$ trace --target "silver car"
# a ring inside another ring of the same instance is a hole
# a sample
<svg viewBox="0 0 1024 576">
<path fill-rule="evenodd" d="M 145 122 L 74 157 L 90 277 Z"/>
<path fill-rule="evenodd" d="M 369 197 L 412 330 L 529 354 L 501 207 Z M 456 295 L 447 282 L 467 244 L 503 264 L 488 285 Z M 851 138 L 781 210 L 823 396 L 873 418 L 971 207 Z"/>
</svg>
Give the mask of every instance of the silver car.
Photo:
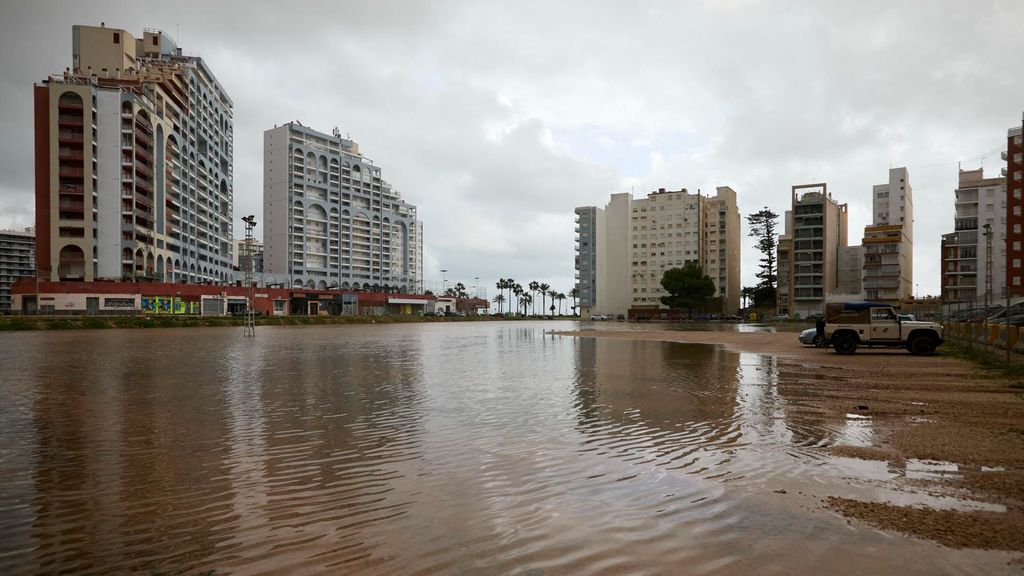
<svg viewBox="0 0 1024 576">
<path fill-rule="evenodd" d="M 806 345 L 811 345 L 817 347 L 824 347 L 825 345 L 824 338 L 817 334 L 817 328 L 810 328 L 801 332 L 799 336 L 799 341 Z"/>
</svg>

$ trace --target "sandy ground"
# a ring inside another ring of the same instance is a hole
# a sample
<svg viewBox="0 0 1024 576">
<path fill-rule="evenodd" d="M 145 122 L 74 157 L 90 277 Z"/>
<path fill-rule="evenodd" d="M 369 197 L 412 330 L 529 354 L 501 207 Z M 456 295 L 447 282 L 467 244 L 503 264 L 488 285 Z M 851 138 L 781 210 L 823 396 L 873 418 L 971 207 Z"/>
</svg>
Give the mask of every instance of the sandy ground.
<svg viewBox="0 0 1024 576">
<path fill-rule="evenodd" d="M 1024 389 L 1017 383 L 989 376 L 967 361 L 944 356 L 916 357 L 903 350 L 860 349 L 853 356 L 840 356 L 832 350 L 801 346 L 794 332 L 680 331 L 624 329 L 618 324 L 568 334 L 584 337 L 616 338 L 716 344 L 733 351 L 776 355 L 780 368 L 780 387 L 791 387 L 793 393 L 805 397 L 814 408 L 841 418 L 850 413 L 870 415 L 875 425 L 872 447 L 834 446 L 827 448 L 834 455 L 870 460 L 883 460 L 900 467 L 912 459 L 955 464 L 957 473 L 941 480 L 942 493 L 957 492 L 965 498 L 1006 506 L 1006 513 L 938 510 L 828 497 L 821 505 L 874 526 L 926 538 L 954 547 L 1024 551 Z"/>
</svg>

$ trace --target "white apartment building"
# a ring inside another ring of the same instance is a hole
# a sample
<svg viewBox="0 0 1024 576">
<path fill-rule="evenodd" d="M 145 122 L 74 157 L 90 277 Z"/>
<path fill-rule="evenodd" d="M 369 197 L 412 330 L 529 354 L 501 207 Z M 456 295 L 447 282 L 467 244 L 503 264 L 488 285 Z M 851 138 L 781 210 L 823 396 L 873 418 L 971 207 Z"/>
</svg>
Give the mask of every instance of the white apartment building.
<svg viewBox="0 0 1024 576">
<path fill-rule="evenodd" d="M 863 240 L 863 268 L 862 285 L 865 297 L 872 301 L 896 303 L 913 296 L 913 207 L 912 192 L 907 169 L 902 167 L 889 169 L 889 182 L 874 186 L 872 191 L 873 223 L 865 228 Z"/>
<path fill-rule="evenodd" d="M 205 283 L 230 282 L 232 268 L 233 146 L 233 104 L 201 57 L 184 55 L 167 34 L 147 29 L 139 39 L 124 30 L 100 26 L 73 26 L 73 67 L 34 86 L 37 259 L 41 276 L 53 280 L 112 280 Z"/>
<path fill-rule="evenodd" d="M 422 224 L 417 220 L 416 207 L 403 201 L 398 191 L 382 178 L 381 169 L 362 155 L 356 142 L 341 136 L 337 129 L 330 136 L 294 122 L 264 131 L 264 240 L 263 263 L 265 274 L 288 278 L 289 286 L 325 289 L 348 289 L 414 293 L 422 292 Z"/>
<path fill-rule="evenodd" d="M 715 196 L 689 193 L 686 189 L 675 191 L 659 190 L 642 199 L 633 199 L 629 193 L 613 194 L 605 208 L 585 207 L 577 208 L 580 227 L 577 243 L 577 272 L 582 293 L 593 296 L 585 302 L 591 313 L 624 314 L 632 307 L 664 307 L 659 299 L 667 294 L 660 285 L 665 271 L 693 262 L 699 264 L 714 282 L 723 312 L 734 312 L 739 309 L 740 275 L 740 223 L 735 191 L 728 187 L 718 187 Z M 585 282 L 591 269 L 595 270 L 592 281 Z"/>
<path fill-rule="evenodd" d="M 1006 296 L 1006 195 L 1004 178 L 984 178 L 983 169 L 959 171 L 959 186 L 955 191 L 955 231 L 942 236 L 942 298 L 948 302 L 984 302 L 986 295 L 991 296 L 989 304 Z"/>
<path fill-rule="evenodd" d="M 12 303 L 11 288 L 14 282 L 20 278 L 35 277 L 35 236 L 34 229 L 30 227 L 22 231 L 8 230 L 0 230 L 0 314 L 8 314 L 12 312 Z"/>
</svg>

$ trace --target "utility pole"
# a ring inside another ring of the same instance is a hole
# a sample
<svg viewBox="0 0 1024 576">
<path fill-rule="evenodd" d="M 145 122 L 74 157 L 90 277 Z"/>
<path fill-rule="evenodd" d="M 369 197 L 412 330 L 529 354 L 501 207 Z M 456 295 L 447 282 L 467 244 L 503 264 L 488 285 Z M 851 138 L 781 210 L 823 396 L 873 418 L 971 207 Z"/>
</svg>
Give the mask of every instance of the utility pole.
<svg viewBox="0 0 1024 576">
<path fill-rule="evenodd" d="M 255 284 L 253 280 L 253 245 L 254 241 L 253 234 L 254 228 L 256 224 L 254 214 L 241 218 L 245 224 L 245 238 L 242 253 L 239 260 L 244 265 L 244 282 L 247 292 L 247 302 L 244 320 L 244 336 L 248 336 L 255 337 Z"/>
</svg>

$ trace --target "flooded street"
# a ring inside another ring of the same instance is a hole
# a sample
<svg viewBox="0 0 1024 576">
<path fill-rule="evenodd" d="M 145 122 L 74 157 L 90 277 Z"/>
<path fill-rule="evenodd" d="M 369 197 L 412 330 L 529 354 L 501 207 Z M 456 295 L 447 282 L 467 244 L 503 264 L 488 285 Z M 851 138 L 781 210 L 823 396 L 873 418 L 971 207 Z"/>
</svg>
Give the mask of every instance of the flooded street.
<svg viewBox="0 0 1024 576">
<path fill-rule="evenodd" d="M 838 419 L 815 408 L 773 356 L 731 352 L 709 345 L 559 336 L 545 332 L 575 329 L 574 322 L 486 322 L 258 328 L 256 339 L 244 339 L 240 328 L 0 333 L 0 574 L 141 572 L 145 573 L 596 574 L 1019 574 L 1011 553 L 952 548 L 851 522 L 822 505 L 831 495 L 952 509 L 1001 511 L 998 506 L 913 488 L 913 481 L 958 473 L 943 463 L 909 460 L 902 466 L 830 454 L 829 446 L 870 446 L 877 431 L 870 416 L 852 413 Z"/>
</svg>

